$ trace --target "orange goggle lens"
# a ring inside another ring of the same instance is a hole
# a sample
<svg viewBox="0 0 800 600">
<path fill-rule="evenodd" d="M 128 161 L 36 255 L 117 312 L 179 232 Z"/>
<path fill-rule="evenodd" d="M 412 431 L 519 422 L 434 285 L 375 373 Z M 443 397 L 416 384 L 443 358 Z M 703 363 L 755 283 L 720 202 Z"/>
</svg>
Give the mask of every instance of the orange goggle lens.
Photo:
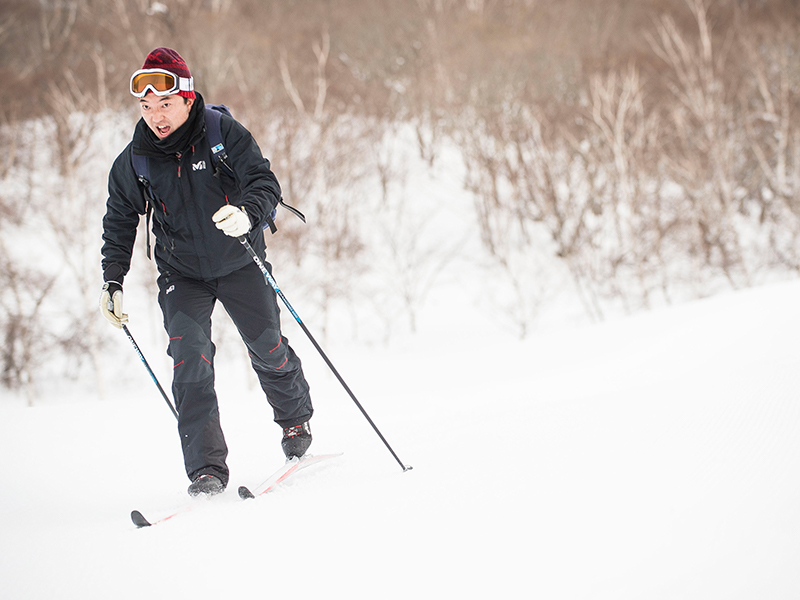
<svg viewBox="0 0 800 600">
<path fill-rule="evenodd" d="M 172 94 L 179 91 L 179 82 L 177 77 L 170 73 L 162 71 L 154 72 L 141 72 L 134 74 L 131 80 L 130 90 L 133 95 L 139 97 L 144 97 L 149 89 L 159 96 Z"/>
</svg>

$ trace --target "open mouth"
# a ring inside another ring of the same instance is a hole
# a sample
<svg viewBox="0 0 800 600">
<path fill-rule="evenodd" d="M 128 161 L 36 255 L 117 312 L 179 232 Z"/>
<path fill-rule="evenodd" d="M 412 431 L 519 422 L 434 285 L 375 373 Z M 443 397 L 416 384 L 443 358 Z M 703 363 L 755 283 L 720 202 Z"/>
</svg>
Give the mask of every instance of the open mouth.
<svg viewBox="0 0 800 600">
<path fill-rule="evenodd" d="M 168 135 L 170 131 L 170 126 L 166 125 L 164 126 L 157 126 L 156 128 L 160 136 L 164 137 Z"/>
</svg>

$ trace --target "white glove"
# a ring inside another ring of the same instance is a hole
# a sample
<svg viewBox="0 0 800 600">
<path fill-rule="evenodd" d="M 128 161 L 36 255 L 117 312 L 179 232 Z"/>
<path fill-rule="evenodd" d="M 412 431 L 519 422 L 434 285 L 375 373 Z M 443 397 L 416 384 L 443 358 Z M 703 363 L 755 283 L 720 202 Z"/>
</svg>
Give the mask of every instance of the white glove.
<svg viewBox="0 0 800 600">
<path fill-rule="evenodd" d="M 249 218 L 243 209 L 228 204 L 219 209 L 212 218 L 215 223 L 217 228 L 221 230 L 227 235 L 233 237 L 239 237 L 246 234 L 250 231 L 251 225 Z"/>
<path fill-rule="evenodd" d="M 111 281 L 104 284 L 101 295 L 100 302 L 100 310 L 104 317 L 116 327 L 120 328 L 128 322 L 128 315 L 122 312 L 123 300 L 123 294 L 122 287 L 119 283 Z"/>
</svg>

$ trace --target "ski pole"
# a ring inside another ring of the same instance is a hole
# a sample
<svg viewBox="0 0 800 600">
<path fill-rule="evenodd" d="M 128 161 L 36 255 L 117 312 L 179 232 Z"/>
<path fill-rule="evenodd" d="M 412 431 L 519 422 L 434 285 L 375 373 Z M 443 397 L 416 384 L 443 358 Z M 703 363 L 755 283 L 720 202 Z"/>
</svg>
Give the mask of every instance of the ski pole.
<svg viewBox="0 0 800 600">
<path fill-rule="evenodd" d="M 255 252 L 245 236 L 239 236 L 238 239 L 245 248 L 259 268 L 269 284 L 281 299 L 298 324 L 304 332 L 350 397 L 377 434 L 394 458 L 402 468 L 404 472 L 412 469 L 411 465 L 405 465 L 400 459 L 368 414 L 321 347 L 295 311 L 262 261 Z"/>
<path fill-rule="evenodd" d="M 145 367 L 176 419 L 178 419 L 178 413 L 154 374 L 143 354 L 130 332 L 124 323 L 121 327 L 127 336 Z"/>
</svg>

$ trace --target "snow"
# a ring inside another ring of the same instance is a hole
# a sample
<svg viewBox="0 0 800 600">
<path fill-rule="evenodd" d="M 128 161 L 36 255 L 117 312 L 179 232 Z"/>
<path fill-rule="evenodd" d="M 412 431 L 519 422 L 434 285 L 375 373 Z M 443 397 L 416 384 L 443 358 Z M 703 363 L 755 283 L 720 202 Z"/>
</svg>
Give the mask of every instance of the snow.
<svg viewBox="0 0 800 600">
<path fill-rule="evenodd" d="M 0 597 L 12 599 L 121 599 L 205 597 L 406 598 L 493 598 L 506 596 L 557 599 L 794 599 L 800 597 L 800 416 L 797 341 L 800 337 L 800 282 L 793 281 L 732 293 L 590 326 L 553 328 L 522 342 L 492 329 L 466 311 L 447 315 L 440 325 L 377 347 L 339 340 L 326 343 L 328 354 L 402 460 L 414 469 L 404 473 L 294 323 L 284 328 L 303 360 L 315 399 L 313 453 L 344 452 L 342 457 L 305 469 L 274 492 L 245 503 L 236 496 L 237 485 L 255 486 L 281 464 L 279 432 L 260 393 L 237 381 L 236 369 L 217 369 L 223 424 L 230 448 L 231 486 L 221 497 L 189 500 L 173 418 L 121 332 L 117 343 L 130 357 L 134 385 L 98 402 L 88 382 L 84 392 L 24 407 L 24 400 L 6 396 L 0 404 L 0 451 L 7 459 L 0 482 L 0 509 L 6 522 L 0 544 Z M 154 528 L 136 530 L 128 515 L 135 508 L 154 520 L 186 504 L 192 510 Z M 158 357 L 164 349 L 138 341 L 147 357 Z"/>
</svg>

